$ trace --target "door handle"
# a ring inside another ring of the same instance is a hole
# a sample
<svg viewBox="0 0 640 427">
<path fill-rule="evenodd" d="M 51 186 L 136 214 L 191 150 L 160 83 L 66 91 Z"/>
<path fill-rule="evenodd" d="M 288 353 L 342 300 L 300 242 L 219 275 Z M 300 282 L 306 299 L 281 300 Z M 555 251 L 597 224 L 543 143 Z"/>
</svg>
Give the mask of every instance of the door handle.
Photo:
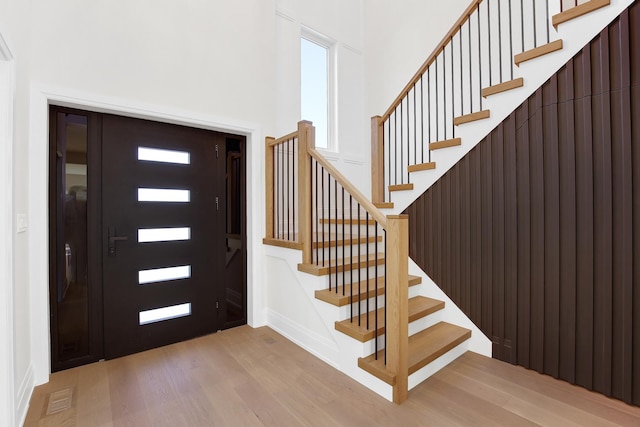
<svg viewBox="0 0 640 427">
<path fill-rule="evenodd" d="M 116 242 L 120 241 L 124 241 L 128 240 L 128 236 L 117 236 L 116 229 L 115 227 L 109 227 L 108 234 L 108 255 L 111 256 L 115 256 L 116 252 Z"/>
</svg>

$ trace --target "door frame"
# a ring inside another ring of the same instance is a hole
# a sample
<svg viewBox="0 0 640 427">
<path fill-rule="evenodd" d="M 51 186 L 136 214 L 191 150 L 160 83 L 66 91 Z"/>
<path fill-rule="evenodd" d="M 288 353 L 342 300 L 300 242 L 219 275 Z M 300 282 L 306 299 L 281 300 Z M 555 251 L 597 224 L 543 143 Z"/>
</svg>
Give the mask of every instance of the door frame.
<svg viewBox="0 0 640 427">
<path fill-rule="evenodd" d="M 15 62 L 8 46 L 0 33 L 0 125 L 0 171 L 4 171 L 0 177 L 0 200 L 4 201 L 0 209 L 0 333 L 5 337 L 0 346 L 0 425 L 16 426 L 17 409 L 15 405 L 16 394 L 14 377 L 15 373 L 14 347 L 15 343 L 14 314 L 14 264 L 13 260 L 14 236 L 13 207 L 14 203 L 13 182 L 13 129 L 15 85 Z"/>
<path fill-rule="evenodd" d="M 85 110 L 169 123 L 246 136 L 247 172 L 247 212 L 253 213 L 247 221 L 247 323 L 253 327 L 266 325 L 261 278 L 263 267 L 261 238 L 264 224 L 264 191 L 262 179 L 264 167 L 264 136 L 259 125 L 197 112 L 192 112 L 170 106 L 146 104 L 141 102 L 66 89 L 55 88 L 33 83 L 30 90 L 29 121 L 30 130 L 29 137 L 29 198 L 30 214 L 29 253 L 31 302 L 30 307 L 31 331 L 31 350 L 35 385 L 47 382 L 51 371 L 50 360 L 49 315 L 48 239 L 48 160 L 49 132 L 48 113 L 50 104 Z"/>
</svg>

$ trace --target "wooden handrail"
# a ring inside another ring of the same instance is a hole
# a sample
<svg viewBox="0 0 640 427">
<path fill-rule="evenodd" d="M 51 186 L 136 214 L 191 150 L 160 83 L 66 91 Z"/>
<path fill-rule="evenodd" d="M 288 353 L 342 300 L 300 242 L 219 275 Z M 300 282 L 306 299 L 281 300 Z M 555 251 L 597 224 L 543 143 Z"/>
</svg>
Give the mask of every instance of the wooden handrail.
<svg viewBox="0 0 640 427">
<path fill-rule="evenodd" d="M 408 93 L 413 86 L 419 81 L 421 77 L 435 60 L 435 59 L 443 50 L 459 29 L 475 10 L 482 0 L 473 0 L 471 3 L 452 27 L 446 34 L 442 40 L 405 87 L 402 91 L 396 98 L 387 110 L 382 117 L 383 121 L 387 120 L 396 108 Z"/>
<path fill-rule="evenodd" d="M 313 148 L 309 148 L 309 153 L 343 188 L 371 215 L 373 219 L 381 225 L 383 229 L 386 229 L 387 221 L 387 217 L 359 190 L 350 182 L 327 160 L 317 151 Z"/>
<path fill-rule="evenodd" d="M 270 147 L 281 144 L 290 140 L 299 137 L 299 133 L 297 129 L 296 131 L 292 132 L 291 133 L 284 136 L 276 139 L 272 138 L 270 140 L 267 144 L 267 147 Z"/>
</svg>

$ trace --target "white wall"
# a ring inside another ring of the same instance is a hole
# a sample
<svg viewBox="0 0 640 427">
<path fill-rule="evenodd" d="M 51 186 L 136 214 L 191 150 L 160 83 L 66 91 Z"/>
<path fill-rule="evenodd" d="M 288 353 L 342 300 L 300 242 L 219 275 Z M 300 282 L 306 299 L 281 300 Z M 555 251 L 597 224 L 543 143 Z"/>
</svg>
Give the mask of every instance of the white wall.
<svg viewBox="0 0 640 427">
<path fill-rule="evenodd" d="M 47 260 L 47 157 L 48 137 L 47 106 L 49 102 L 228 131 L 247 135 L 249 146 L 249 202 L 250 270 L 249 321 L 256 325 L 264 324 L 261 290 L 263 216 L 263 143 L 265 135 L 274 133 L 275 67 L 274 63 L 275 1 L 247 0 L 242 2 L 187 0 L 181 2 L 152 0 L 79 2 L 72 0 L 0 0 L 0 30 L 14 50 L 16 70 L 14 169 L 15 213 L 28 213 L 29 227 L 26 232 L 16 236 L 13 250 L 15 263 L 14 307 L 15 319 L 15 371 L 16 406 L 26 409 L 33 385 L 47 381 L 49 372 L 49 344 Z"/>
<path fill-rule="evenodd" d="M 15 415 L 14 346 L 15 342 L 14 331 L 14 306 L 13 299 L 14 291 L 13 268 L 13 152 L 13 92 L 14 88 L 13 69 L 14 63 L 12 54 L 0 31 L 0 200 L 2 204 L 0 208 L 0 334 L 3 338 L 0 342 L 0 425 L 11 426 L 15 424 Z"/>
<path fill-rule="evenodd" d="M 366 0 L 364 9 L 366 45 L 365 50 L 366 83 L 365 92 L 367 96 L 365 108 L 368 117 L 382 115 L 432 52 L 469 4 L 469 0 L 428 1 L 422 0 Z"/>
<path fill-rule="evenodd" d="M 320 2 L 311 0 L 276 0 L 276 86 L 279 96 L 276 102 L 276 137 L 295 131 L 297 121 L 306 118 L 300 117 L 300 48 L 301 27 L 305 27 L 317 32 L 335 41 L 336 57 L 336 86 L 337 152 L 322 152 L 330 160 L 365 194 L 369 194 L 370 182 L 368 165 L 369 163 L 368 120 L 364 114 L 364 61 L 363 0 L 333 0 Z"/>
</svg>

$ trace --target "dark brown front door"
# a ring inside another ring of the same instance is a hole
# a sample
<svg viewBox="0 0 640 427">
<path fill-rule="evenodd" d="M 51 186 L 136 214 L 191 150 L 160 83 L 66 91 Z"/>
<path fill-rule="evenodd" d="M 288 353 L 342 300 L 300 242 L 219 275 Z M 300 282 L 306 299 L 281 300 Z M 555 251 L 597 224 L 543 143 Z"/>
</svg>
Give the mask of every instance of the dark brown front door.
<svg viewBox="0 0 640 427">
<path fill-rule="evenodd" d="M 225 169 L 225 136 L 210 131 L 103 114 L 102 125 L 102 165 L 104 338 L 106 359 L 113 358 L 221 330 L 223 320 L 219 316 L 219 308 L 225 297 L 225 234 L 226 224 Z"/>
</svg>

